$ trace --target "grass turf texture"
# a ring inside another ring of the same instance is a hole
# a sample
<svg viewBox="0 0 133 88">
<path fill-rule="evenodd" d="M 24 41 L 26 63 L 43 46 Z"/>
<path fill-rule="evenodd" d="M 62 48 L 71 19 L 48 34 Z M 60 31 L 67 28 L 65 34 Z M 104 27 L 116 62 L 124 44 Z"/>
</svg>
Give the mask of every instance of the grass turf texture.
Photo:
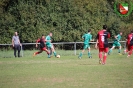
<svg viewBox="0 0 133 88">
<path fill-rule="evenodd" d="M 16 58 L 12 57 L 13 52 L 12 51 L 8 51 L 6 55 L 10 54 L 10 58 L 6 58 L 0 57 L 0 88 L 82 88 L 129 88 L 133 88 L 133 56 L 129 57 L 131 58 L 126 58 L 127 55 L 118 55 L 116 50 L 114 50 L 112 54 L 108 56 L 106 65 L 99 65 L 98 62 L 99 61 L 98 57 L 98 53 L 96 50 L 92 50 L 92 54 L 93 58 L 89 59 L 87 56 L 87 50 L 84 55 L 82 59 L 77 59 L 78 56 L 73 55 L 73 51 L 58 51 L 56 52 L 61 54 L 61 58 L 57 58 L 53 57 L 49 59 L 47 57 L 45 53 L 44 52 L 41 54 L 34 57 L 32 57 L 33 51 L 24 51 L 24 57 L 18 58 Z M 4 55 L 4 52 L 1 52 L 2 55 Z M 78 54 L 81 51 L 77 51 Z"/>
</svg>

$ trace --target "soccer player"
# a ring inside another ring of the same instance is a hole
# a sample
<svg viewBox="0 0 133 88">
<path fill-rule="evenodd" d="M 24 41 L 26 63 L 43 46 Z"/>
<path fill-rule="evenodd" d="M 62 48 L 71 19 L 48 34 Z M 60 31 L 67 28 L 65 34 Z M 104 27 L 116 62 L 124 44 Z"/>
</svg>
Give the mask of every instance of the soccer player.
<svg viewBox="0 0 133 88">
<path fill-rule="evenodd" d="M 38 43 L 40 43 L 40 51 L 34 53 L 33 56 L 37 56 L 35 55 L 42 53 L 43 51 L 47 52 L 48 56 L 48 58 L 50 58 L 50 54 L 46 47 L 45 42 L 46 44 L 45 36 L 43 35 L 42 34 L 41 38 L 36 41 L 36 46 L 37 48 L 38 46 L 37 42 Z"/>
<path fill-rule="evenodd" d="M 126 42 L 127 41 L 128 50 L 129 52 L 127 57 L 130 57 L 133 51 L 133 32 L 132 30 L 130 34 L 128 34 L 127 38 Z"/>
<path fill-rule="evenodd" d="M 108 55 L 110 55 L 110 54 L 115 47 L 119 47 L 118 51 L 119 55 L 121 51 L 121 45 L 119 41 L 120 41 L 122 34 L 122 32 L 120 32 L 116 37 L 115 35 L 115 40 L 114 40 L 112 48 L 109 50 Z"/>
<path fill-rule="evenodd" d="M 92 58 L 90 51 L 90 47 L 89 43 L 92 39 L 91 30 L 88 30 L 88 33 L 83 35 L 82 37 L 84 40 L 84 46 L 82 51 L 79 55 L 78 58 L 81 59 L 83 54 L 86 49 L 88 49 L 88 57 L 91 58 Z"/>
<path fill-rule="evenodd" d="M 48 33 L 50 34 L 47 36 L 46 36 L 45 40 L 46 38 L 46 45 L 49 50 L 50 48 L 51 53 L 50 54 L 51 56 L 53 52 L 55 57 L 57 56 L 57 55 L 54 48 L 53 44 L 51 43 L 52 41 L 51 42 L 52 33 Z"/>
<path fill-rule="evenodd" d="M 96 39 L 98 39 L 96 40 L 96 45 L 95 45 L 95 48 L 99 47 L 99 64 L 103 64 L 104 65 L 106 63 L 107 53 L 108 52 L 108 41 L 107 38 L 110 38 L 110 33 L 109 32 L 107 32 L 107 26 L 106 25 L 103 25 L 103 29 L 98 32 Z M 102 53 L 104 52 L 104 56 L 102 57 Z M 103 59 L 102 59 L 103 58 Z"/>
<path fill-rule="evenodd" d="M 13 37 L 12 38 L 12 45 L 14 49 L 14 56 L 17 57 L 16 52 L 17 50 L 18 52 L 18 57 L 20 57 L 20 53 L 21 47 L 20 49 L 21 45 L 20 40 L 17 32 L 15 32 Z"/>
</svg>

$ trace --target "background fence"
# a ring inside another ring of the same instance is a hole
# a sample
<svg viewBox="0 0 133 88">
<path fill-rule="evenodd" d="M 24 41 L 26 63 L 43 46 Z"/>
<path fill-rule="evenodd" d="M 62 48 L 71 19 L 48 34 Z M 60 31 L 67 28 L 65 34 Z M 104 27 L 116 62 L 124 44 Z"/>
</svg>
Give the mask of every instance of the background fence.
<svg viewBox="0 0 133 88">
<path fill-rule="evenodd" d="M 58 43 L 53 43 L 54 46 L 56 50 L 59 54 L 63 52 L 64 50 L 65 53 L 61 55 L 77 55 L 77 51 L 82 49 L 83 47 L 83 42 L 56 42 Z M 7 56 L 12 56 L 13 55 L 13 49 L 11 44 L 0 44 L 0 53 L 1 51 L 0 58 L 1 56 L 6 57 Z M 23 56 L 21 57 L 26 56 L 24 52 L 28 50 L 32 51 L 35 50 L 39 50 L 39 46 L 37 49 L 35 46 L 36 43 L 22 43 L 21 52 L 21 56 Z M 90 42 L 90 45 L 91 49 L 95 49 L 94 48 L 96 42 Z M 125 49 L 125 41 L 120 41 L 123 49 L 124 47 Z M 114 42 L 109 42 L 109 47 L 112 47 L 112 43 Z M 9 51 L 12 52 L 12 54 L 10 55 L 8 55 L 7 51 L 8 53 Z M 71 51 L 70 53 L 68 52 Z"/>
</svg>

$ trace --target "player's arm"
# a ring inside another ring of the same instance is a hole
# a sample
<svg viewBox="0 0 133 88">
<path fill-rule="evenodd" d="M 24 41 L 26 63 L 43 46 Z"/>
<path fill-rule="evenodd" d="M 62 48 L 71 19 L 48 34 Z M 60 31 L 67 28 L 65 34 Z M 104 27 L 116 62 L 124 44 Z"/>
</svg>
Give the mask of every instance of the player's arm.
<svg viewBox="0 0 133 88">
<path fill-rule="evenodd" d="M 118 39 L 118 35 L 116 36 L 114 36 L 117 41 L 120 41 Z"/>
<path fill-rule="evenodd" d="M 39 38 L 37 41 L 36 39 L 36 49 L 38 46 L 38 42 L 39 44 L 40 40 Z"/>
<path fill-rule="evenodd" d="M 97 50 L 98 44 L 99 34 L 97 34 L 95 47 Z"/>
<path fill-rule="evenodd" d="M 51 42 L 51 40 L 44 40 L 47 42 Z"/>
<path fill-rule="evenodd" d="M 47 36 L 45 39 L 46 42 L 50 42 L 52 41 L 47 39 L 49 38 Z"/>
<path fill-rule="evenodd" d="M 12 45 L 14 48 L 14 38 L 12 36 Z"/>
<path fill-rule="evenodd" d="M 96 41 L 95 47 L 97 50 L 98 46 L 98 38 Z"/>
<path fill-rule="evenodd" d="M 83 34 L 82 38 L 83 40 L 85 36 Z"/>
<path fill-rule="evenodd" d="M 110 33 L 108 31 L 108 36 L 106 37 L 110 38 Z"/>
<path fill-rule="evenodd" d="M 94 39 L 92 39 L 92 35 L 91 34 L 90 41 L 93 42 L 94 42 Z"/>
</svg>

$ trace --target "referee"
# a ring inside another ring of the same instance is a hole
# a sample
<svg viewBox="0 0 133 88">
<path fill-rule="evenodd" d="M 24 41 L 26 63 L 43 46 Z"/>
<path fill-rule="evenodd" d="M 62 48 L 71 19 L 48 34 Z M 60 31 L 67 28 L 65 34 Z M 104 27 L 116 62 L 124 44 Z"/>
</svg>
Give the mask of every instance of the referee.
<svg viewBox="0 0 133 88">
<path fill-rule="evenodd" d="M 18 34 L 19 33 L 15 32 L 13 37 L 12 38 L 12 45 L 14 49 L 14 56 L 17 57 L 17 56 L 20 57 L 20 52 L 21 48 L 20 47 L 21 45 Z M 18 55 L 16 55 L 16 53 L 18 50 Z"/>
</svg>

